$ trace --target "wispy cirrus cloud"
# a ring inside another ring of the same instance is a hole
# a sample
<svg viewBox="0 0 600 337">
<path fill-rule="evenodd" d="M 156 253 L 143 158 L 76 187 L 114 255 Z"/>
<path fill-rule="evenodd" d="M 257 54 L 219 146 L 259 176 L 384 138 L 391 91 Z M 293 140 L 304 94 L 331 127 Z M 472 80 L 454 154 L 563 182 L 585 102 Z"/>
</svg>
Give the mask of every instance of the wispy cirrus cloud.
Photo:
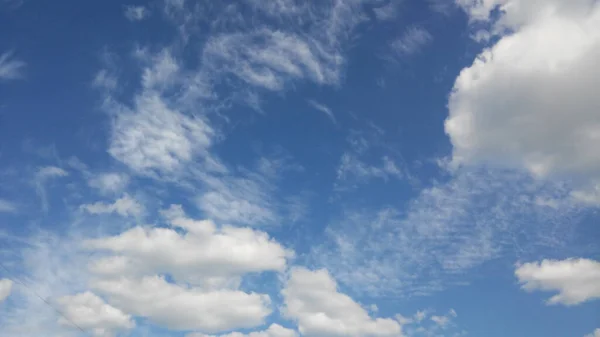
<svg viewBox="0 0 600 337">
<path fill-rule="evenodd" d="M 570 224 L 580 213 L 580 208 L 570 200 L 568 188 L 562 186 L 537 181 L 517 173 L 494 171 L 465 171 L 457 173 L 446 182 L 439 182 L 425 188 L 404 208 L 390 206 L 377 209 L 354 210 L 348 211 L 330 225 L 326 231 L 328 239 L 322 246 L 314 248 L 313 259 L 317 264 L 326 267 L 341 282 L 358 292 L 374 295 L 392 294 L 401 296 L 430 294 L 458 282 L 468 282 L 465 273 L 491 260 L 508 256 L 517 257 L 528 256 L 547 247 L 565 247 L 575 230 Z M 537 205 L 540 198 L 558 200 L 556 208 Z M 494 208 L 486 206 L 488 201 L 494 203 Z M 531 221 L 541 225 L 531 226 Z"/>
<path fill-rule="evenodd" d="M 130 5 L 125 7 L 124 14 L 127 19 L 131 21 L 141 21 L 147 18 L 150 14 L 150 13 L 149 9 L 144 6 L 134 6 Z"/>
<path fill-rule="evenodd" d="M 397 57 L 402 58 L 411 56 L 419 52 L 428 44 L 433 40 L 433 36 L 423 27 L 417 26 L 411 26 L 404 31 L 402 35 L 390 43 L 390 47 L 393 53 L 395 53 Z"/>
<path fill-rule="evenodd" d="M 324 113 L 334 124 L 337 124 L 337 121 L 333 112 L 329 107 L 314 100 L 307 100 L 308 104 L 315 109 L 319 111 Z"/>
<path fill-rule="evenodd" d="M 14 213 L 16 210 L 17 212 L 17 206 L 12 202 L 4 199 L 0 199 L 0 213 L 4 212 L 5 213 Z"/>
<path fill-rule="evenodd" d="M 14 51 L 8 51 L 0 55 L 0 80 L 9 80 L 18 79 L 23 76 L 23 68 L 25 68 L 26 64 L 25 62 L 14 58 Z"/>
</svg>

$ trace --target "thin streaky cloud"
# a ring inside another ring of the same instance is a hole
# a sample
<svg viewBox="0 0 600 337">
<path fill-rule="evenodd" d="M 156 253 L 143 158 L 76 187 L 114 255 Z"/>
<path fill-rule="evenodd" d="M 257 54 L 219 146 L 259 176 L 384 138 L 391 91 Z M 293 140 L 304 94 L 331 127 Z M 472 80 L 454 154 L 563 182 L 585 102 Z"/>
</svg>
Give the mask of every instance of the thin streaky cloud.
<svg viewBox="0 0 600 337">
<path fill-rule="evenodd" d="M 18 79 L 23 77 L 23 69 L 25 68 L 26 64 L 23 60 L 15 59 L 13 51 L 7 51 L 0 55 L 0 80 L 9 80 Z"/>
<path fill-rule="evenodd" d="M 311 99 L 307 100 L 307 101 L 310 106 L 319 111 L 324 113 L 334 124 L 337 124 L 337 121 L 333 112 L 329 107 L 314 100 Z"/>
</svg>

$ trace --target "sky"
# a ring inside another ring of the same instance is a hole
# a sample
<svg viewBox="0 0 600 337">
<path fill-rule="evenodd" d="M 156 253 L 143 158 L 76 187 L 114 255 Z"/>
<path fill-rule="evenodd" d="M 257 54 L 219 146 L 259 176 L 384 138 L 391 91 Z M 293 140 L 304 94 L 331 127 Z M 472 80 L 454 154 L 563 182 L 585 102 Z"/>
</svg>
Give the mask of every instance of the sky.
<svg viewBox="0 0 600 337">
<path fill-rule="evenodd" d="M 49 337 L 420 337 L 600 337 L 600 94 L 600 2 L 596 0 L 244 0 L 58 1 L 0 0 L 0 336 Z"/>
</svg>

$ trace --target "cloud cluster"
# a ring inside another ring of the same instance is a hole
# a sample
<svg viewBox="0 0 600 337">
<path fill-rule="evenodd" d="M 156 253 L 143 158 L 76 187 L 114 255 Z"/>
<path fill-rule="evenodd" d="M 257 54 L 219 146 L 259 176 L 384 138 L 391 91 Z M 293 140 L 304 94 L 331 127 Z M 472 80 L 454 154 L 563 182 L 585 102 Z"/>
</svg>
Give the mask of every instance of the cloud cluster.
<svg viewBox="0 0 600 337">
<path fill-rule="evenodd" d="M 537 290 L 546 291 L 555 291 L 559 292 L 548 300 L 548 304 L 563 304 L 569 306 L 600 298 L 600 262 L 587 259 L 570 259 L 561 261 L 555 260 L 544 260 L 538 263 L 526 263 L 518 266 L 514 273 L 522 284 L 522 288 L 528 291 L 533 291 Z"/>
<path fill-rule="evenodd" d="M 131 316 L 124 313 L 122 311 L 107 304 L 101 298 L 90 292 L 85 292 L 77 295 L 60 297 L 57 301 L 62 309 L 64 316 L 59 319 L 59 323 L 70 328 L 74 324 L 83 329 L 92 332 L 94 336 L 108 337 L 113 336 L 116 332 L 133 328 L 135 324 L 131 318 Z"/>
<path fill-rule="evenodd" d="M 598 204 L 598 185 L 600 181 L 600 160 L 596 154 L 596 145 L 600 137 L 600 122 L 598 115 L 600 99 L 593 89 L 600 85 L 600 69 L 596 61 L 600 56 L 600 3 L 592 0 L 563 1 L 493 0 L 481 1 L 457 0 L 474 22 L 490 26 L 486 34 L 498 37 L 498 41 L 478 55 L 472 65 L 462 70 L 455 83 L 449 99 L 449 116 L 444 125 L 453 145 L 453 163 L 458 164 L 486 163 L 503 167 L 522 169 L 538 177 L 554 177 L 572 179 L 580 191 L 573 196 L 586 203 Z M 497 17 L 490 14 L 496 10 L 500 13 Z"/>
<path fill-rule="evenodd" d="M 481 170 L 477 171 L 461 170 L 445 181 L 435 183 L 419 192 L 418 196 L 404 207 L 390 205 L 377 208 L 353 209 L 346 212 L 328 226 L 326 240 L 320 245 L 313 247 L 312 257 L 317 264 L 326 268 L 342 283 L 357 292 L 373 295 L 393 294 L 402 296 L 430 294 L 459 282 L 465 282 L 462 276 L 469 271 L 489 261 L 503 257 L 519 258 L 526 257 L 552 247 L 567 247 L 577 228 L 572 225 L 580 214 L 580 209 L 569 197 L 569 190 L 561 185 L 540 182 L 514 172 Z"/>
<path fill-rule="evenodd" d="M 300 267 L 291 269 L 289 277 L 282 292 L 285 305 L 283 311 L 285 315 L 297 322 L 300 333 L 307 336 L 401 336 L 401 326 L 396 320 L 388 318 L 371 318 L 367 311 L 347 295 L 339 292 L 335 281 L 326 270 L 313 271 Z"/>
</svg>

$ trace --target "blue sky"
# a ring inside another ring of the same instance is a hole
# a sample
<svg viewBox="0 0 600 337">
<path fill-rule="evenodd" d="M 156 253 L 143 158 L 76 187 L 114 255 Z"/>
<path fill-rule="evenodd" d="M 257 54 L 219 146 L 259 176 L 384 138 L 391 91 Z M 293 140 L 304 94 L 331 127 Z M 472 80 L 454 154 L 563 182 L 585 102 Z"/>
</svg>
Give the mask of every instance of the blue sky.
<svg viewBox="0 0 600 337">
<path fill-rule="evenodd" d="M 600 205 L 600 100 L 595 88 L 600 87 L 600 2 L 593 0 L 331 0 L 213 1 L 167 0 L 129 2 L 2 0 L 0 8 L 0 336 L 23 336 L 332 337 L 447 336 L 600 337 L 600 233 L 597 210 Z"/>
</svg>

